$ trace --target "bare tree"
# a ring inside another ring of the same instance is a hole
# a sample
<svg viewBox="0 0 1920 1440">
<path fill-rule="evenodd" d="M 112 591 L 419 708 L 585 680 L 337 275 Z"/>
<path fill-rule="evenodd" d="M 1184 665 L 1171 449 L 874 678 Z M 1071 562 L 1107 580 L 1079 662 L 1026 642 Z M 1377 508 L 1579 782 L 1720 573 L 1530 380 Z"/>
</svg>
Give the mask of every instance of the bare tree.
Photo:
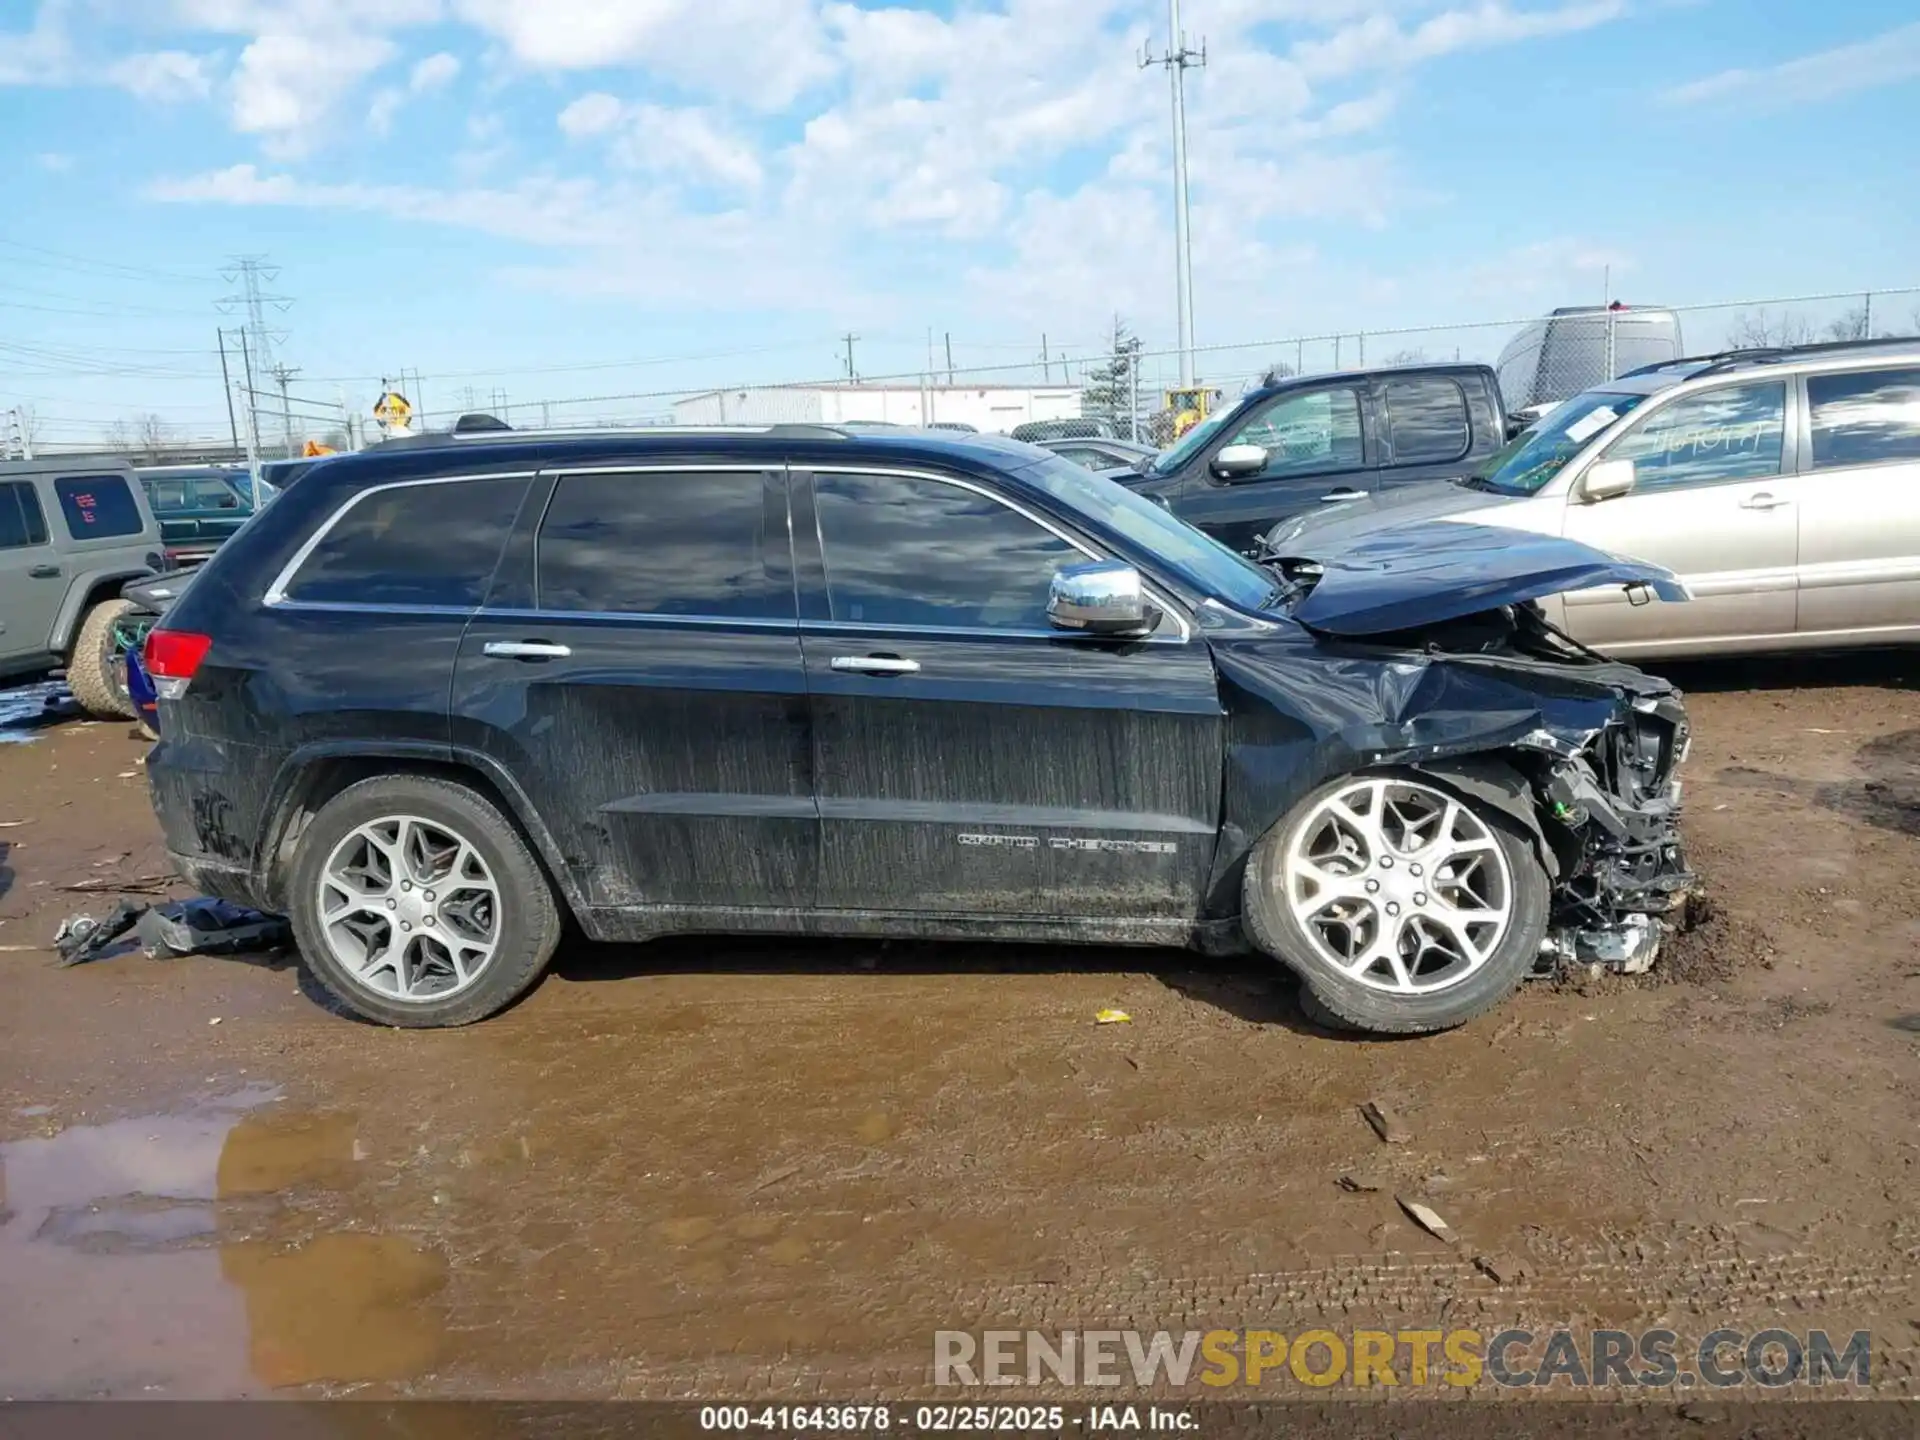
<svg viewBox="0 0 1920 1440">
<path fill-rule="evenodd" d="M 1735 317 L 1727 332 L 1728 347 L 1734 349 L 1755 349 L 1780 348 L 1809 343 L 1813 337 L 1813 329 L 1802 317 L 1782 313 L 1776 320 L 1763 307 L 1755 312 L 1742 312 Z"/>
<path fill-rule="evenodd" d="M 156 414 L 148 413 L 139 417 L 137 424 L 137 445 L 148 460 L 156 462 L 161 459 L 169 437 L 169 426 Z"/>
<path fill-rule="evenodd" d="M 1835 341 L 1857 341 L 1869 338 L 1871 321 L 1867 307 L 1863 304 L 1844 313 L 1828 325 L 1825 332 L 1826 338 Z"/>
<path fill-rule="evenodd" d="M 1428 364 L 1430 358 L 1424 348 L 1415 347 L 1396 351 L 1383 357 L 1382 364 L 1390 366 Z"/>
<path fill-rule="evenodd" d="M 109 451 L 122 454 L 131 454 L 135 446 L 133 429 L 125 420 L 118 420 L 108 424 L 103 431 L 103 439 L 106 447 Z"/>
</svg>

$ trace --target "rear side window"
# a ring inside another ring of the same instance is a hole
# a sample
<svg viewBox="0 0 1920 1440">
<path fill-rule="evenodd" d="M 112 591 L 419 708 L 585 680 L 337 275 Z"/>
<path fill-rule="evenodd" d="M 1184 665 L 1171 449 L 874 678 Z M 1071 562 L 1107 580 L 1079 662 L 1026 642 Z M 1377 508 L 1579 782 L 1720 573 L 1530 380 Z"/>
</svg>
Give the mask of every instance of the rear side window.
<svg viewBox="0 0 1920 1440">
<path fill-rule="evenodd" d="M 1399 465 L 1446 462 L 1464 458 L 1471 446 L 1472 435 L 1465 392 L 1458 383 L 1442 376 L 1389 380 L 1383 387 L 1383 402 L 1386 415 L 1390 464 Z"/>
<path fill-rule="evenodd" d="M 1722 483 L 1771 477 L 1781 473 L 1785 427 L 1785 387 L 1782 382 L 1718 388 L 1682 397 L 1655 411 L 1607 450 L 1607 459 L 1631 459 L 1637 468 L 1635 493 L 1687 485 Z"/>
<path fill-rule="evenodd" d="M 126 481 L 117 476 L 59 478 L 54 486 L 68 532 L 75 541 L 139 535 L 145 527 L 139 508 Z"/>
<path fill-rule="evenodd" d="M 1859 372 L 1809 377 L 1806 383 L 1811 412 L 1813 469 L 1920 460 L 1920 368 Z"/>
<path fill-rule="evenodd" d="M 762 472 L 687 472 L 568 474 L 560 478 L 540 529 L 537 548 L 538 607 L 557 611 L 793 620 L 796 615 L 791 576 L 784 481 Z"/>
<path fill-rule="evenodd" d="M 1042 526 L 996 500 L 963 487 L 927 479 L 872 475 L 818 474 L 815 479 L 816 505 L 833 621 L 961 628 L 1048 630 L 1047 604 L 1052 577 L 1059 568 L 1084 562 L 1087 556 Z"/>
<path fill-rule="evenodd" d="M 395 486 L 366 492 L 329 529 L 284 588 L 291 601 L 470 608 L 479 607 L 529 483 L 523 476 Z"/>
<path fill-rule="evenodd" d="M 33 483 L 29 481 L 0 482 L 0 550 L 42 545 L 48 543 L 48 534 L 42 509 Z"/>
</svg>

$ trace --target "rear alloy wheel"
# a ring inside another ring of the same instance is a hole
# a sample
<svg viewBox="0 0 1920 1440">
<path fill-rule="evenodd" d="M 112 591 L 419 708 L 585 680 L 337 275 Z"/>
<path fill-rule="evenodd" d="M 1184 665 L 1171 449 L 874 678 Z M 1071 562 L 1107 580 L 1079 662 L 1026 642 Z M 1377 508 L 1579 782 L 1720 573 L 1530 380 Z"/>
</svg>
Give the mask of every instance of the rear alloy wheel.
<svg viewBox="0 0 1920 1440">
<path fill-rule="evenodd" d="M 1527 839 L 1509 816 L 1407 774 L 1345 776 L 1313 792 L 1260 842 L 1250 860 L 1245 885 L 1245 913 L 1256 943 L 1300 973 L 1308 1012 L 1338 1026 L 1383 1033 L 1412 1033 L 1450 1028 L 1495 1007 L 1531 970 L 1545 931 L 1549 886 Z"/>
<path fill-rule="evenodd" d="M 301 838 L 291 879 L 294 929 L 303 954 L 327 990 L 355 1013 L 382 1023 L 411 1027 L 451 1026 L 486 1018 L 513 1001 L 537 979 L 557 943 L 562 923 L 544 874 L 519 833 L 492 803 L 465 787 L 435 778 L 395 775 L 353 785 L 323 807 Z"/>
</svg>

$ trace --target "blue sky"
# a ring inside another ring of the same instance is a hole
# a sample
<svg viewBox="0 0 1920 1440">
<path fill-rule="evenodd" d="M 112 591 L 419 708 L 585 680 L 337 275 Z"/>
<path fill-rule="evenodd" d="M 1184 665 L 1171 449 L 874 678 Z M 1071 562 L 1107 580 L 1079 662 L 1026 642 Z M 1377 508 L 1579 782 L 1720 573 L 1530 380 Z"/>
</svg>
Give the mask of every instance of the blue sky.
<svg viewBox="0 0 1920 1440">
<path fill-rule="evenodd" d="M 270 255 L 291 307 L 273 317 L 301 394 L 365 409 L 382 371 L 420 370 L 432 410 L 504 390 L 513 404 L 832 375 L 848 330 L 863 374 L 924 369 L 928 332 L 951 336 L 959 366 L 1008 365 L 1094 349 L 1118 311 L 1158 350 L 1174 336 L 1167 82 L 1135 55 L 1166 40 L 1165 0 L 947 0 L 886 6 L 837 0 L 0 0 L 0 156 L 10 200 L 0 216 L 0 406 L 32 405 L 44 441 L 92 440 L 113 420 L 156 411 L 179 433 L 225 430 L 213 341 L 229 256 Z M 1187 0 L 1185 28 L 1209 50 L 1189 89 L 1197 341 L 1251 346 L 1202 361 L 1208 375 L 1256 367 L 1280 337 L 1508 317 L 1615 294 L 1670 304 L 1920 284 L 1920 208 L 1910 139 L 1920 128 L 1920 24 L 1904 0 Z M 625 398 L 555 408 L 554 419 L 647 414 L 666 402 Z"/>
</svg>

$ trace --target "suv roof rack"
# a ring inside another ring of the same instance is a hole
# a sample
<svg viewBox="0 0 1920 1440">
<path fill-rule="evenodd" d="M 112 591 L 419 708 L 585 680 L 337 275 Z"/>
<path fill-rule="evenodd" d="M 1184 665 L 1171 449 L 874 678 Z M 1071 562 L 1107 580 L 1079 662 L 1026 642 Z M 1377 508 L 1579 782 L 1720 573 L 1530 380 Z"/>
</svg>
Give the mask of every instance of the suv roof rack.
<svg viewBox="0 0 1920 1440">
<path fill-rule="evenodd" d="M 1883 337 L 1879 338 L 1818 342 L 1787 346 L 1750 347 L 1694 356 L 1680 357 L 1639 367 L 1616 378 L 1626 378 L 1655 374 L 1681 366 L 1696 365 L 1702 367 L 1687 378 L 1692 379 L 1736 369 L 1742 366 L 1784 363 L 1803 357 L 1897 348 L 1920 348 L 1920 337 Z"/>
<path fill-rule="evenodd" d="M 463 416 L 447 431 L 427 431 L 380 440 L 366 449 L 421 448 L 449 445 L 551 439 L 593 439 L 699 435 L 762 435 L 774 438 L 801 439 L 852 439 L 850 431 L 827 423 L 793 422 L 764 425 L 728 424 L 704 425 L 647 425 L 516 429 L 492 416 L 477 413 Z"/>
</svg>

